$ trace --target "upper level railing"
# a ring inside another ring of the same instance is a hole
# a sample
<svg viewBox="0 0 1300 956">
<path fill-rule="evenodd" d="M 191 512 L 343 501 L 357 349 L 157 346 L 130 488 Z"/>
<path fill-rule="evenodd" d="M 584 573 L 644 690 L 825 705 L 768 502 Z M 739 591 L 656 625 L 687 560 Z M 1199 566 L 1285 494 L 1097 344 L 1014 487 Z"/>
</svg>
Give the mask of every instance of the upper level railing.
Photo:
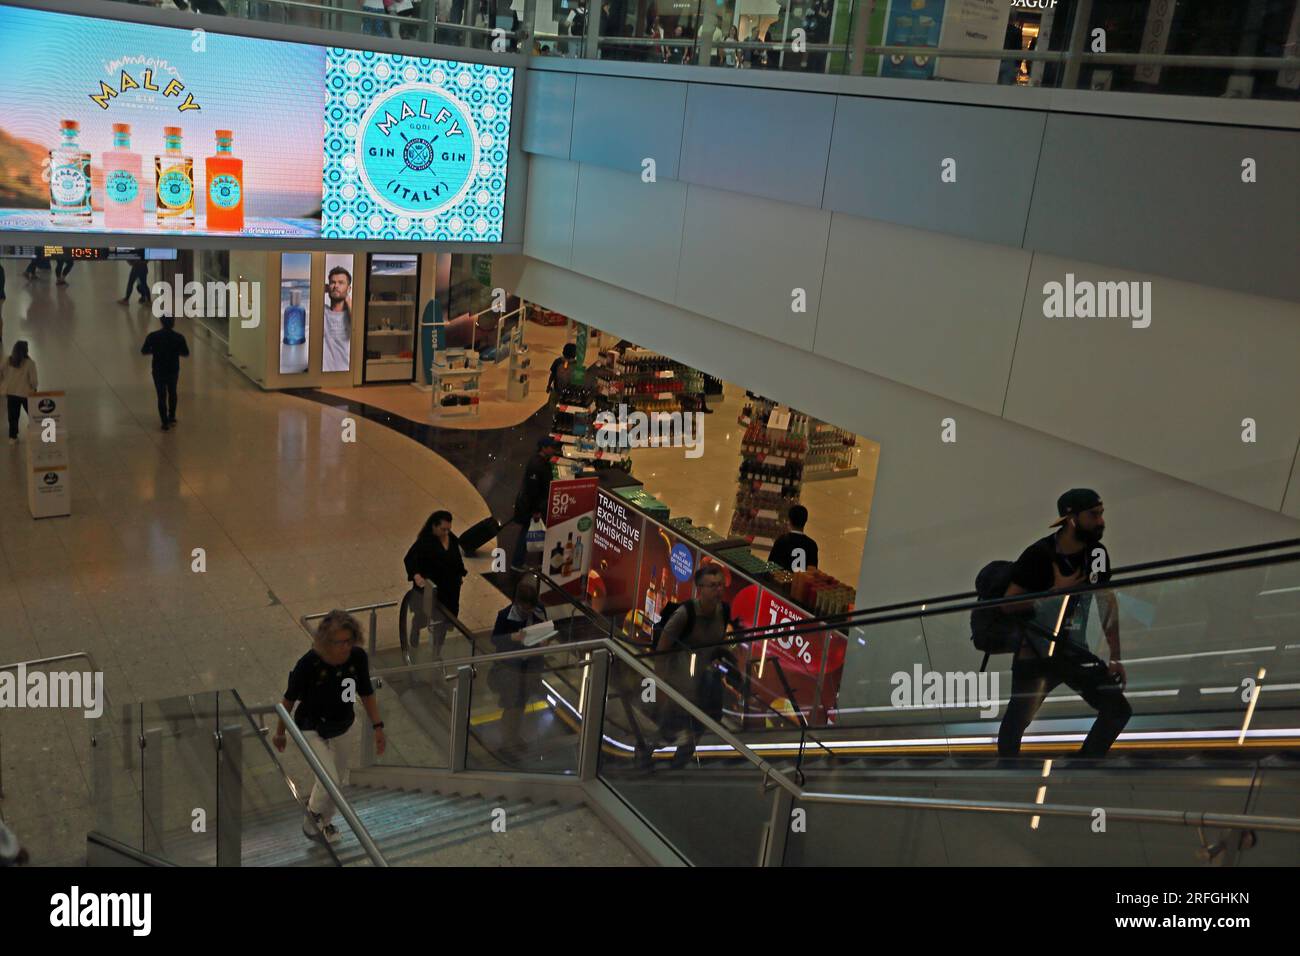
<svg viewBox="0 0 1300 956">
<path fill-rule="evenodd" d="M 550 3 L 524 0 L 402 0 L 389 4 L 373 0 L 102 0 L 189 9 L 186 16 L 219 14 L 356 35 L 546 56 L 834 75 L 936 80 L 965 83 L 1292 101 L 1300 98 L 1300 13 L 1297 3 L 1167 3 L 1162 0 L 1018 0 L 1010 9 L 996 4 L 990 20 L 969 19 L 971 7 L 941 0 L 905 4 L 892 0 L 783 0 L 742 8 L 737 3 L 699 0 L 660 12 L 621 0 L 563 0 Z"/>
</svg>

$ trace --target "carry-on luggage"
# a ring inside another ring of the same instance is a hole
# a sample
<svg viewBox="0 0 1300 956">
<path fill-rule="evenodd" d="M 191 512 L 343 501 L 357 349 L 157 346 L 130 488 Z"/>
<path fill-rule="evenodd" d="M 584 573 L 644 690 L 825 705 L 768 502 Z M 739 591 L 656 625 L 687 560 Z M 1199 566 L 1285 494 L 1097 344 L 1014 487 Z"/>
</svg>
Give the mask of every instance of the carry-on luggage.
<svg viewBox="0 0 1300 956">
<path fill-rule="evenodd" d="M 486 543 L 496 538 L 502 527 L 494 517 L 489 516 L 471 527 L 459 536 L 459 542 L 463 553 L 468 556 L 472 556 Z"/>
</svg>

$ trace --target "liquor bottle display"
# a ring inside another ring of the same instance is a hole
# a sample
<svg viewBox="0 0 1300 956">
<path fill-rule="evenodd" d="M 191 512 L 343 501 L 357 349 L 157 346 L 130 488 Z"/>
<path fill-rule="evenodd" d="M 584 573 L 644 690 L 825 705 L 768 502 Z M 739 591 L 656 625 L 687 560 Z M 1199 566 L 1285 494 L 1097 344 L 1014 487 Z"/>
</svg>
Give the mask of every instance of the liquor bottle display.
<svg viewBox="0 0 1300 956">
<path fill-rule="evenodd" d="M 111 229 L 139 229 L 144 225 L 142 178 L 142 156 L 130 149 L 131 126 L 125 123 L 114 123 L 113 128 L 113 148 L 103 154 L 102 161 L 104 173 L 104 227 Z"/>
<path fill-rule="evenodd" d="M 738 421 L 747 428 L 742 440 L 737 492 L 730 533 L 747 538 L 755 547 L 770 548 L 776 537 L 788 530 L 788 510 L 800 500 L 811 418 L 758 396 L 745 404 Z"/>
<path fill-rule="evenodd" d="M 300 293 L 297 289 L 290 291 L 290 303 L 284 310 L 282 323 L 283 335 L 283 344 L 291 346 L 302 345 L 306 339 L 306 315 L 305 310 L 300 303 Z"/>
<path fill-rule="evenodd" d="M 195 221 L 194 170 L 192 157 L 182 154 L 182 132 L 179 127 L 167 126 L 164 130 L 164 153 L 155 155 L 155 175 L 157 206 L 156 213 L 157 226 L 172 229 L 193 228 Z"/>
<path fill-rule="evenodd" d="M 49 152 L 49 191 L 51 224 L 58 226 L 76 226 L 89 224 L 92 218 L 90 154 L 82 149 L 78 141 L 79 125 L 76 120 L 63 120 L 60 125 L 62 138 L 60 144 Z"/>
<path fill-rule="evenodd" d="M 205 162 L 206 185 L 206 225 L 210 230 L 241 231 L 244 227 L 244 183 L 243 160 L 233 157 L 233 133 L 229 130 L 216 130 L 216 155 L 209 157 Z"/>
</svg>

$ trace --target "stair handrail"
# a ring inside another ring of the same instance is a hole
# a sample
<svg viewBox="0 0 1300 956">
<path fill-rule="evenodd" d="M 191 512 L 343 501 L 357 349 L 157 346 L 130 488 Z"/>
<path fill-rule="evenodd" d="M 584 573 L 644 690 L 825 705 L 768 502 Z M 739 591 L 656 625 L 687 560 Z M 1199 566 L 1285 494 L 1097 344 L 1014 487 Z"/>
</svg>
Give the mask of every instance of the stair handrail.
<svg viewBox="0 0 1300 956">
<path fill-rule="evenodd" d="M 278 702 L 275 706 L 275 713 L 284 724 L 288 735 L 294 742 L 309 766 L 353 831 L 363 849 L 373 864 L 378 867 L 389 867 L 388 863 L 354 809 L 326 770 L 287 710 Z"/>
</svg>

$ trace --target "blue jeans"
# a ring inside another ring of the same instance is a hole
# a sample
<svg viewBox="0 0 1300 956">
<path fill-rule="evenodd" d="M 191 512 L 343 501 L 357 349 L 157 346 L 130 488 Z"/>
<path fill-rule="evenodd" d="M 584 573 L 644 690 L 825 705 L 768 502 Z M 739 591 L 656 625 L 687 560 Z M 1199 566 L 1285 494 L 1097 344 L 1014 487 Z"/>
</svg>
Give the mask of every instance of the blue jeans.
<svg viewBox="0 0 1300 956">
<path fill-rule="evenodd" d="M 362 22 L 362 31 L 364 35 L 388 37 L 390 35 L 387 21 L 372 17 L 363 17 Z"/>
</svg>

